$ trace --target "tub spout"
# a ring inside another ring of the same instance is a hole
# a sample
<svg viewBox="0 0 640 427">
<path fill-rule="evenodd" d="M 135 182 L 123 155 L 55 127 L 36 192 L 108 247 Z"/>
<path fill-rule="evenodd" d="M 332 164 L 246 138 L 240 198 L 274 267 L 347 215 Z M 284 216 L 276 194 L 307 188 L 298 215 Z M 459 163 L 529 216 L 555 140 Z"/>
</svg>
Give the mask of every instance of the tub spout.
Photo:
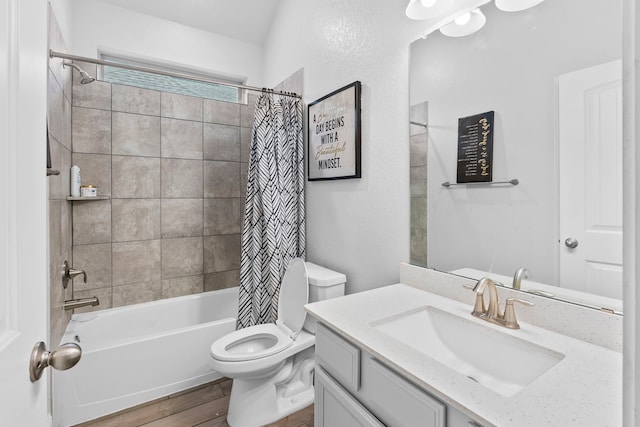
<svg viewBox="0 0 640 427">
<path fill-rule="evenodd" d="M 94 297 L 78 299 L 66 300 L 64 303 L 63 308 L 66 310 L 70 310 L 86 306 L 95 306 L 99 305 L 99 299 L 94 296 Z"/>
</svg>

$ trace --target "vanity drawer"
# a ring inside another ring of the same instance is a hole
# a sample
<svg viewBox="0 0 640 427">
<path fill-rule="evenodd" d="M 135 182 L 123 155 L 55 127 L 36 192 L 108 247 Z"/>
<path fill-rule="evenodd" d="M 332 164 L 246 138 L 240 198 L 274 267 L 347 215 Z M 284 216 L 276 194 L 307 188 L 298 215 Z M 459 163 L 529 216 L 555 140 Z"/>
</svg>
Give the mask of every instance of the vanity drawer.
<svg viewBox="0 0 640 427">
<path fill-rule="evenodd" d="M 317 367 L 315 373 L 315 397 L 314 424 L 318 427 L 330 427 L 345 426 L 354 427 L 358 426 L 365 427 L 386 427 L 363 406 L 336 382 L 322 368 Z"/>
<path fill-rule="evenodd" d="M 387 367 L 373 358 L 368 357 L 363 362 L 363 369 L 362 392 L 366 406 L 384 423 L 391 427 L 395 426 L 400 427 L 408 426 L 441 427 L 446 427 L 446 405 L 434 398 Z"/>
<path fill-rule="evenodd" d="M 354 392 L 358 390 L 360 379 L 360 352 L 359 348 L 351 344 L 319 322 L 317 329 L 316 336 L 316 357 L 320 365 L 350 391 Z"/>
</svg>

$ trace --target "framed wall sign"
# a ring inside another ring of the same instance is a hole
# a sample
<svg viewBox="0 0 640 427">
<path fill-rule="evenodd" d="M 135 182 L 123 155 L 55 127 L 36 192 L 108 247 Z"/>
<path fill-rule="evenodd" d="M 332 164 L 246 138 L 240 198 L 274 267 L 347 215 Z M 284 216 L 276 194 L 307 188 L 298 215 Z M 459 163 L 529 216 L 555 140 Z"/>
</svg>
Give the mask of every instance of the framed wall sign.
<svg viewBox="0 0 640 427">
<path fill-rule="evenodd" d="M 308 109 L 308 181 L 356 178 L 361 178 L 361 83 L 356 81 L 325 96 L 309 104 Z"/>
<path fill-rule="evenodd" d="M 457 183 L 484 182 L 492 182 L 494 115 L 494 111 L 487 112 L 459 119 L 458 130 Z"/>
</svg>

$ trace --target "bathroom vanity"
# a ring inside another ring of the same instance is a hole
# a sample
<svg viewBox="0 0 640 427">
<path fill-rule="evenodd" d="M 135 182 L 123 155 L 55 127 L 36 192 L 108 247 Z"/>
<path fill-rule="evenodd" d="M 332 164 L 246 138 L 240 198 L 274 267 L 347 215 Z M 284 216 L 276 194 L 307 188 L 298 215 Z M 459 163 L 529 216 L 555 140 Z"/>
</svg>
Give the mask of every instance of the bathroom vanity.
<svg viewBox="0 0 640 427">
<path fill-rule="evenodd" d="M 316 339 L 316 426 L 412 426 L 463 427 L 476 426 L 619 426 L 622 422 L 622 358 L 619 352 L 521 321 L 521 330 L 510 330 L 470 316 L 475 294 L 467 289 L 469 302 L 465 303 L 403 284 L 396 284 L 360 293 L 307 305 L 307 311 L 320 321 Z M 533 310 L 537 307 L 518 307 L 521 311 Z"/>
</svg>

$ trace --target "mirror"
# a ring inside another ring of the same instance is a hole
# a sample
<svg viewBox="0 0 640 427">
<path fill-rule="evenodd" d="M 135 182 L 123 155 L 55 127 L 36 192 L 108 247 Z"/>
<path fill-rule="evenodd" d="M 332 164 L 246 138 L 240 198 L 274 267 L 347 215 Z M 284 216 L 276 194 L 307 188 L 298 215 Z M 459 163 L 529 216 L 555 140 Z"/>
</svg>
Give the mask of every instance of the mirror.
<svg viewBox="0 0 640 427">
<path fill-rule="evenodd" d="M 622 1 L 547 0 L 528 10 L 511 13 L 498 10 L 492 2 L 481 7 L 487 18 L 485 27 L 473 35 L 457 38 L 445 37 L 438 30 L 411 44 L 410 97 L 412 123 L 424 123 L 427 127 L 411 124 L 411 251 L 412 263 L 474 278 L 489 276 L 510 287 L 517 268 L 526 267 L 530 276 L 522 281 L 522 289 L 594 306 L 621 311 L 622 281 L 621 275 L 622 235 L 621 113 Z M 458 119 L 494 110 L 493 182 L 517 179 L 519 184 L 441 186 L 446 181 L 456 184 L 458 151 Z M 594 240 L 607 234 L 608 241 Z M 593 256 L 596 249 L 605 253 Z M 579 244 L 571 249 L 573 239 Z"/>
</svg>

